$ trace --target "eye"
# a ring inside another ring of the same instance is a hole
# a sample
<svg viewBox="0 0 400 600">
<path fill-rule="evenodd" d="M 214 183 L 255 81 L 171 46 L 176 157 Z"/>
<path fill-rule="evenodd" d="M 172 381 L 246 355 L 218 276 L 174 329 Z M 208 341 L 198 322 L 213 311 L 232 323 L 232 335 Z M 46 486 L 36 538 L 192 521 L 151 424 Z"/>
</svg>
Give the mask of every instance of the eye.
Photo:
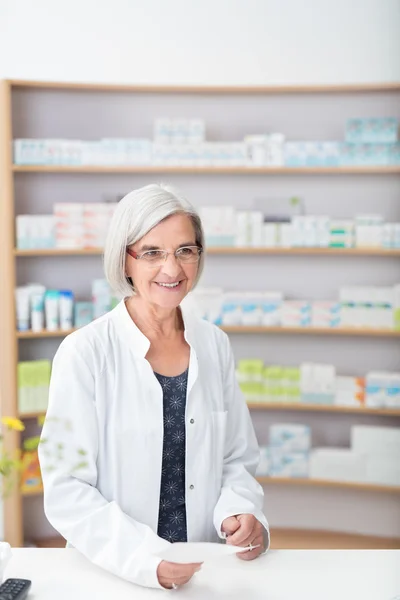
<svg viewBox="0 0 400 600">
<path fill-rule="evenodd" d="M 180 256 L 192 256 L 196 254 L 197 254 L 197 248 L 191 247 L 181 247 L 183 248 L 179 248 L 177 252 Z"/>
<path fill-rule="evenodd" d="M 145 260 L 155 260 L 159 259 L 163 257 L 163 251 L 159 250 L 151 250 L 143 253 L 142 256 Z"/>
</svg>

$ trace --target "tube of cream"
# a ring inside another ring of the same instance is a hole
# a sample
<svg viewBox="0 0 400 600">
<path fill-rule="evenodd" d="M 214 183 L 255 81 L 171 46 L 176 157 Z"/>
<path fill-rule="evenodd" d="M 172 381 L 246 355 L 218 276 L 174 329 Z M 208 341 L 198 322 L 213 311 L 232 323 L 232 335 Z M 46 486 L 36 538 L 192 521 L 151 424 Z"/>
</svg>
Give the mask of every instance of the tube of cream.
<svg viewBox="0 0 400 600">
<path fill-rule="evenodd" d="M 16 307 L 17 329 L 19 331 L 25 331 L 29 330 L 29 324 L 30 302 L 30 292 L 29 287 L 25 286 L 21 287 L 17 287 L 15 291 Z"/>
<path fill-rule="evenodd" d="M 29 288 L 30 296 L 31 322 L 31 327 L 32 331 L 42 331 L 44 328 L 44 306 L 45 286 L 38 284 L 31 284 L 27 287 Z"/>
<path fill-rule="evenodd" d="M 59 293 L 60 322 L 60 326 L 61 330 L 68 330 L 72 328 L 73 324 L 73 311 L 74 299 L 73 292 L 69 290 L 61 290 Z"/>
<path fill-rule="evenodd" d="M 59 326 L 59 292 L 54 290 L 48 290 L 45 294 L 45 306 L 46 328 L 49 331 L 54 331 L 58 330 Z"/>
</svg>

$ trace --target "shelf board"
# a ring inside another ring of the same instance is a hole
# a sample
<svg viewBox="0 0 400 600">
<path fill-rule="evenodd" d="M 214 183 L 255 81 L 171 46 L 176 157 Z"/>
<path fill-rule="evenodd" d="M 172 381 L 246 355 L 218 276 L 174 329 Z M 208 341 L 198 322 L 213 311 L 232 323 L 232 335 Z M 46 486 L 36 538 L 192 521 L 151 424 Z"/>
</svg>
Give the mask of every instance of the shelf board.
<svg viewBox="0 0 400 600">
<path fill-rule="evenodd" d="M 330 405 L 324 405 L 296 403 L 272 403 L 248 402 L 247 405 L 250 410 L 265 410 L 288 411 L 336 413 L 347 413 L 362 414 L 393 417 L 393 416 L 400 417 L 400 408 L 398 409 L 382 408 L 380 409 L 368 407 L 353 407 Z"/>
<path fill-rule="evenodd" d="M 45 416 L 46 412 L 44 411 L 39 411 L 41 412 L 36 411 L 34 412 L 24 413 L 20 413 L 18 416 L 19 419 L 22 420 L 36 419 L 40 417 Z"/>
<path fill-rule="evenodd" d="M 311 255 L 334 256 L 338 255 L 353 256 L 371 256 L 394 257 L 400 257 L 400 249 L 389 249 L 372 247 L 368 248 L 316 248 L 260 247 L 209 247 L 205 250 L 207 255 Z M 50 249 L 32 249 L 26 250 L 14 249 L 14 255 L 18 257 L 63 256 L 102 255 L 104 251 L 104 248 L 70 249 L 48 248 Z"/>
<path fill-rule="evenodd" d="M 267 403 L 247 402 L 247 405 L 250 410 L 265 410 L 288 411 L 311 412 L 364 414 L 377 416 L 400 417 L 400 409 L 383 408 L 379 409 L 368 407 L 351 407 L 331 405 L 321 405 L 297 403 Z M 21 420 L 36 419 L 45 415 L 45 411 L 40 411 L 38 412 L 22 413 L 18 415 Z"/>
<path fill-rule="evenodd" d="M 39 490 L 26 491 L 26 490 L 21 492 L 22 497 L 35 497 L 42 496 L 43 494 L 43 489 Z"/>
<path fill-rule="evenodd" d="M 36 332 L 34 331 L 16 331 L 16 335 L 18 339 L 28 339 L 43 338 L 60 337 L 64 337 L 77 330 L 73 328 L 71 329 L 62 331 L 62 330 L 53 331 L 49 331 L 45 330 Z"/>
<path fill-rule="evenodd" d="M 257 480 L 262 484 L 271 484 L 295 486 L 314 487 L 321 487 L 351 489 L 363 491 L 367 491 L 389 493 L 400 494 L 400 486 L 383 485 L 368 483 L 363 483 L 349 482 L 307 478 L 295 478 L 273 477 L 257 477 Z"/>
<path fill-rule="evenodd" d="M 234 85 L 223 86 L 205 85 L 134 85 L 95 83 L 64 82 L 25 80 L 9 80 L 8 83 L 15 88 L 33 88 L 70 90 L 102 92 L 150 93 L 171 94 L 226 94 L 239 95 L 243 94 L 256 95 L 284 94 L 343 93 L 388 92 L 400 92 L 400 82 L 375 82 L 352 84 L 337 84 L 281 85 L 238 86 Z"/>
<path fill-rule="evenodd" d="M 352 550 L 361 549 L 365 550 L 376 549 L 400 549 L 400 539 L 391 537 L 381 537 L 350 533 L 316 529 L 307 529 L 279 528 L 271 527 L 271 549 L 299 549 L 303 550 L 316 549 L 320 550 L 325 549 Z"/>
<path fill-rule="evenodd" d="M 13 165 L 12 170 L 16 172 L 51 173 L 86 173 L 121 174 L 126 173 L 149 174 L 155 173 L 178 174 L 238 174 L 255 175 L 259 174 L 272 175 L 287 175 L 292 174 L 303 175 L 332 174 L 336 175 L 345 174 L 400 174 L 400 166 L 396 165 L 384 166 L 357 166 L 335 167 L 272 167 L 220 166 L 169 166 L 165 165 L 155 166 L 112 166 L 108 165 L 100 166 L 96 165 L 76 166 L 40 165 L 36 166 L 28 165 Z"/>
<path fill-rule="evenodd" d="M 222 326 L 221 329 L 227 333 L 238 334 L 266 334 L 271 333 L 294 334 L 317 335 L 331 335 L 335 336 L 340 335 L 360 336 L 385 337 L 400 337 L 400 330 L 380 329 L 373 329 L 350 327 L 331 328 L 315 327 L 285 327 L 277 326 L 273 327 L 255 326 Z"/>
<path fill-rule="evenodd" d="M 93 248 L 81 249 L 83 248 L 73 249 L 47 248 L 49 249 L 30 249 L 28 250 L 14 249 L 14 255 L 18 257 L 27 256 L 25 257 L 44 256 L 71 256 L 94 255 L 100 255 L 104 252 L 103 248 Z"/>
<path fill-rule="evenodd" d="M 344 335 L 361 336 L 384 337 L 400 337 L 400 330 L 378 329 L 344 328 L 328 328 L 306 327 L 287 327 L 239 326 L 222 326 L 221 329 L 227 333 L 238 334 L 266 334 L 270 333 L 297 334 L 322 335 Z M 73 328 L 65 331 L 58 330 L 56 331 L 49 331 L 45 330 L 37 332 L 29 331 L 17 331 L 15 336 L 19 339 L 29 339 L 55 337 L 64 337 L 77 330 Z"/>
</svg>

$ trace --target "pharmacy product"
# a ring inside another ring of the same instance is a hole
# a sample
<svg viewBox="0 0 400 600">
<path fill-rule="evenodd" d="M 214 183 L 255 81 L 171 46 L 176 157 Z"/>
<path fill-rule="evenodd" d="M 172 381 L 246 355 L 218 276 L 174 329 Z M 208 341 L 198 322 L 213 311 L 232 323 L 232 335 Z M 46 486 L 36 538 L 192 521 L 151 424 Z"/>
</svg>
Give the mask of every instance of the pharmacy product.
<svg viewBox="0 0 400 600">
<path fill-rule="evenodd" d="M 59 293 L 59 304 L 60 326 L 60 330 L 68 330 L 72 328 L 73 324 L 73 312 L 74 296 L 72 291 L 68 290 L 61 290 Z"/>
<path fill-rule="evenodd" d="M 277 447 L 286 452 L 307 452 L 311 446 L 311 432 L 310 427 L 306 425 L 285 423 L 279 424 L 280 423 L 270 426 L 270 446 Z"/>
<path fill-rule="evenodd" d="M 40 331 L 44 329 L 44 305 L 45 287 L 39 284 L 31 284 L 27 287 L 29 287 L 30 294 L 31 314 L 31 327 L 32 331 Z"/>
<path fill-rule="evenodd" d="M 82 327 L 90 323 L 93 319 L 93 306 L 92 302 L 76 302 L 74 306 L 74 324 L 76 328 Z"/>
<path fill-rule="evenodd" d="M 46 329 L 49 331 L 55 331 L 59 329 L 59 292 L 55 290 L 47 290 L 45 294 L 45 309 Z"/>
<path fill-rule="evenodd" d="M 92 282 L 92 293 L 93 311 L 93 315 L 94 319 L 98 318 L 102 316 L 111 310 L 111 291 L 107 280 L 103 279 L 97 279 Z"/>
<path fill-rule="evenodd" d="M 16 309 L 17 327 L 18 331 L 26 331 L 29 329 L 30 321 L 30 292 L 29 287 L 25 286 L 23 287 L 17 287 L 15 291 Z"/>
</svg>

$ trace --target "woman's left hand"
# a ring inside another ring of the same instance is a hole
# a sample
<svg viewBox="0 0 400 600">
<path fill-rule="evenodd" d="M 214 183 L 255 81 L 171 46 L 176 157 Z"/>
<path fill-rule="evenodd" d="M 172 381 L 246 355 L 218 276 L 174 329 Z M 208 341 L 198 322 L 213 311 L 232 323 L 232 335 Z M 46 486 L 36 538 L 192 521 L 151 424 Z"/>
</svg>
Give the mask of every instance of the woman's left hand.
<svg viewBox="0 0 400 600">
<path fill-rule="evenodd" d="M 245 547 L 250 545 L 258 547 L 246 552 L 237 553 L 238 557 L 243 560 L 252 560 L 259 556 L 264 550 L 263 525 L 251 514 L 240 514 L 232 517 L 229 517 L 223 521 L 221 529 L 227 535 L 226 542 L 230 545 Z"/>
</svg>

